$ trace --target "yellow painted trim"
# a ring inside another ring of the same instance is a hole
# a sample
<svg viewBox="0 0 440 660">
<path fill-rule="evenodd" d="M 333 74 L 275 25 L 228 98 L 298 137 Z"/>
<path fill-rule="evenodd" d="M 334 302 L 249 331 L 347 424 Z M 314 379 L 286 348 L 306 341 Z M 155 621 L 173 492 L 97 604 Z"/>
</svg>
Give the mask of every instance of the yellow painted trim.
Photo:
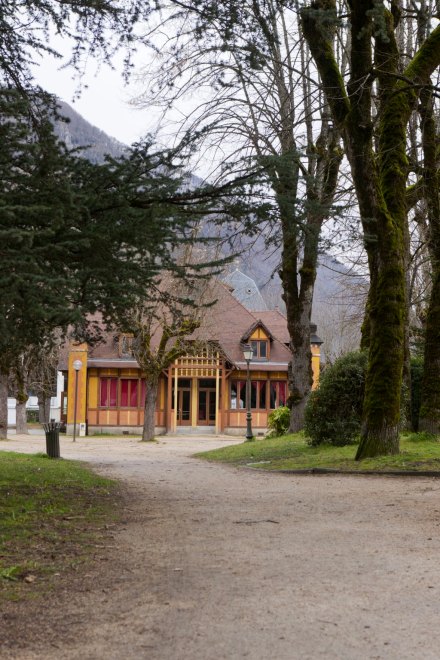
<svg viewBox="0 0 440 660">
<path fill-rule="evenodd" d="M 88 394 L 88 408 L 98 408 L 99 384 L 99 378 L 95 375 L 91 375 L 89 370 Z"/>
<path fill-rule="evenodd" d="M 252 334 L 249 339 L 250 340 L 268 340 L 268 336 L 267 335 L 262 328 L 257 328 Z"/>
<path fill-rule="evenodd" d="M 216 357 L 217 361 L 216 380 L 215 403 L 215 433 L 218 434 L 219 430 L 219 405 L 220 383 L 220 364 L 219 355 L 217 352 Z"/>
<path fill-rule="evenodd" d="M 178 401 L 178 374 L 177 361 L 175 362 L 174 371 L 175 375 L 174 392 L 174 404 L 173 427 L 172 431 L 176 432 L 177 426 L 177 417 L 178 413 L 177 409 Z"/>
<path fill-rule="evenodd" d="M 197 421 L 198 399 L 198 380 L 194 378 L 191 381 L 191 398 L 190 402 L 191 410 L 191 426 L 196 427 L 197 425 Z"/>
<path fill-rule="evenodd" d="M 68 394 L 67 417 L 67 424 L 74 424 L 74 409 L 76 382 L 76 373 L 73 367 L 73 362 L 78 359 L 82 361 L 82 366 L 78 373 L 77 405 L 76 410 L 76 420 L 77 424 L 86 422 L 86 401 L 87 379 L 87 362 L 88 348 L 86 343 L 82 344 L 72 345 L 68 358 Z"/>
<path fill-rule="evenodd" d="M 312 365 L 313 379 L 312 390 L 316 389 L 319 383 L 320 365 L 320 356 L 318 355 L 312 355 Z"/>
</svg>

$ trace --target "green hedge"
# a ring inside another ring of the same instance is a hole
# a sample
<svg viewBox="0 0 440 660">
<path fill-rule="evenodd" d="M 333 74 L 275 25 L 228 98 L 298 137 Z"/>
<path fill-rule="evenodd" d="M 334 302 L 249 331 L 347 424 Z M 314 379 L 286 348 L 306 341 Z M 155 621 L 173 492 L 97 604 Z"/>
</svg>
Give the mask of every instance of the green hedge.
<svg viewBox="0 0 440 660">
<path fill-rule="evenodd" d="M 367 361 L 367 354 L 363 352 L 352 352 L 337 359 L 333 365 L 325 369 L 320 378 L 320 385 L 309 397 L 305 412 L 305 431 L 309 444 L 314 445 L 325 443 L 341 446 L 356 442 L 360 433 Z"/>
</svg>

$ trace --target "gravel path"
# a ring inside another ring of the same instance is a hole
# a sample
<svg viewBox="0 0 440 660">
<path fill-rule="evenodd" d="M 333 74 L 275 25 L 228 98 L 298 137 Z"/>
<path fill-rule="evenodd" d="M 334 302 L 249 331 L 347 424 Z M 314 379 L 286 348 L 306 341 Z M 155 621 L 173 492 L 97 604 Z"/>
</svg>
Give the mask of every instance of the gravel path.
<svg viewBox="0 0 440 660">
<path fill-rule="evenodd" d="M 167 438 L 149 446 L 132 439 L 99 438 L 62 441 L 62 456 L 88 460 L 103 474 L 122 479 L 132 495 L 123 524 L 114 532 L 113 547 L 104 551 L 102 577 L 89 576 L 89 586 L 73 594 L 66 592 L 57 603 L 52 634 L 46 642 L 38 637 L 27 639 L 24 647 L 1 657 L 25 659 L 81 659 L 213 660 L 247 658 L 252 660 L 408 658 L 436 659 L 440 658 L 440 481 L 432 478 L 395 478 L 339 476 L 287 476 L 243 470 L 190 458 L 195 451 L 230 443 L 231 439 Z M 40 437 L 15 437 L 0 449 L 41 452 L 44 443 Z"/>
</svg>

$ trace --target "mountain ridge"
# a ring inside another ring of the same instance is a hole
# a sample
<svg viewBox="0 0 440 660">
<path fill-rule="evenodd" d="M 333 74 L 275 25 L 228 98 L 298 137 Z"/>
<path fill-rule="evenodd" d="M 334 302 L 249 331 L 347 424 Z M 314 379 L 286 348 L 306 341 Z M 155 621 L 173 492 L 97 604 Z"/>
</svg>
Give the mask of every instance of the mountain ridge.
<svg viewBox="0 0 440 660">
<path fill-rule="evenodd" d="M 322 254 L 319 260 L 315 289 L 312 317 L 312 321 L 318 324 L 318 332 L 324 340 L 324 349 L 329 359 L 349 350 L 354 350 L 359 344 L 360 328 L 363 306 L 362 294 L 366 288 L 364 277 L 349 274 L 349 268 L 330 255 Z M 282 289 L 278 271 L 280 260 L 280 248 L 274 249 L 268 254 L 263 235 L 249 239 L 245 237 L 242 242 L 242 252 L 225 271 L 223 279 L 227 280 L 236 268 L 254 281 L 267 309 L 286 309 L 282 300 Z M 55 132 L 67 147 L 81 150 L 81 155 L 91 161 L 98 164 L 104 162 L 106 155 L 116 158 L 124 155 L 129 147 L 90 123 L 67 103 L 59 100 L 59 111 L 68 121 L 56 121 Z M 192 174 L 189 185 L 200 185 L 203 180 Z"/>
</svg>

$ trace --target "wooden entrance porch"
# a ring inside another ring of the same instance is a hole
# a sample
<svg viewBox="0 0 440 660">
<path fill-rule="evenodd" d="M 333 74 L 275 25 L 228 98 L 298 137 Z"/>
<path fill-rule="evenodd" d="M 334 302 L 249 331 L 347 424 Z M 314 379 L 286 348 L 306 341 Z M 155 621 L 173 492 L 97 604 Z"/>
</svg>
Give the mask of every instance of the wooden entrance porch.
<svg viewBox="0 0 440 660">
<path fill-rule="evenodd" d="M 200 354 L 193 356 L 185 356 L 175 361 L 167 371 L 167 395 L 166 425 L 168 432 L 189 432 L 192 428 L 195 432 L 203 429 L 209 432 L 219 433 L 223 431 L 225 424 L 225 403 L 227 399 L 227 386 L 226 379 L 228 374 L 223 356 L 217 351 L 207 347 Z"/>
</svg>

